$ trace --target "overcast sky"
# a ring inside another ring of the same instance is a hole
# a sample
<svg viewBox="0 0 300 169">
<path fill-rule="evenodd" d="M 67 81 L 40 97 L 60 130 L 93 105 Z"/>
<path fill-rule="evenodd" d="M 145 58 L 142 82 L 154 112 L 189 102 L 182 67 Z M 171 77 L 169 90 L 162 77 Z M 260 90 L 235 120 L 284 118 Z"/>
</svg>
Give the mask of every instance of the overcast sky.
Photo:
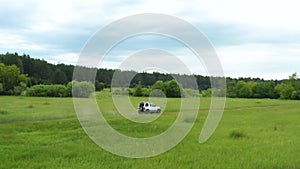
<svg viewBox="0 0 300 169">
<path fill-rule="evenodd" d="M 86 42 L 95 32 L 114 21 L 129 15 L 143 13 L 161 13 L 175 16 L 185 20 L 192 24 L 205 34 L 214 46 L 221 62 L 226 76 L 235 77 L 258 77 L 268 79 L 282 79 L 294 72 L 300 73 L 300 2 L 293 0 L 278 1 L 264 0 L 249 0 L 245 1 L 235 0 L 218 1 L 214 0 L 183 1 L 169 0 L 162 1 L 158 0 L 119 1 L 109 0 L 94 1 L 70 0 L 57 1 L 53 0 L 0 0 L 1 7 L 0 14 L 0 53 L 12 52 L 25 53 L 35 58 L 41 58 L 53 63 L 76 64 L 80 52 Z M 137 44 L 141 44 L 143 38 L 126 42 L 118 47 L 113 51 L 114 55 L 103 63 L 102 67 L 115 68 L 130 52 L 134 51 Z M 192 73 L 204 74 L 203 68 L 191 59 L 187 59 L 189 54 L 171 42 L 163 48 L 167 49 L 171 45 L 174 51 L 182 55 L 182 59 L 190 65 Z M 152 38 L 152 41 L 144 41 L 146 47 L 152 44 L 166 44 L 163 38 Z"/>
</svg>

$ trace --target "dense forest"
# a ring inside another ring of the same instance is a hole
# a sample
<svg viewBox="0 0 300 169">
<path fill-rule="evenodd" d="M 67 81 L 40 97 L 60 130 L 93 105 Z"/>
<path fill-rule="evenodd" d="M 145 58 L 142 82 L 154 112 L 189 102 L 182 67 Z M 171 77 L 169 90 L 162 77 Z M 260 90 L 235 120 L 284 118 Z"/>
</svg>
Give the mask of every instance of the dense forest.
<svg viewBox="0 0 300 169">
<path fill-rule="evenodd" d="M 66 85 L 72 81 L 73 75 L 74 65 L 58 64 L 51 64 L 44 60 L 31 58 L 30 56 L 25 54 L 21 55 L 17 53 L 8 53 L 4 54 L 0 54 L 0 94 L 12 95 L 10 94 L 18 95 L 27 88 L 37 85 Z M 293 99 L 300 99 L 300 82 L 295 72 L 287 80 L 266 80 L 258 78 L 226 78 L 227 84 L 227 97 L 252 98 L 270 98 Z M 184 88 L 189 88 L 200 91 L 203 96 L 210 96 L 211 92 L 210 84 L 210 80 L 209 76 L 193 75 L 165 74 L 156 72 L 152 73 L 138 73 L 131 71 L 126 71 L 107 69 L 97 69 L 97 72 L 95 82 L 95 89 L 100 90 L 106 87 L 110 87 L 113 75 L 116 71 L 125 76 L 129 74 L 136 74 L 130 83 L 130 88 L 142 88 L 146 89 L 156 85 L 157 81 L 167 84 L 172 81 L 174 76 L 181 78 L 192 76 L 194 76 L 198 85 L 198 89 L 194 89 L 194 87 L 189 85 L 189 83 L 181 84 Z M 13 80 L 12 77 L 16 77 Z"/>
</svg>

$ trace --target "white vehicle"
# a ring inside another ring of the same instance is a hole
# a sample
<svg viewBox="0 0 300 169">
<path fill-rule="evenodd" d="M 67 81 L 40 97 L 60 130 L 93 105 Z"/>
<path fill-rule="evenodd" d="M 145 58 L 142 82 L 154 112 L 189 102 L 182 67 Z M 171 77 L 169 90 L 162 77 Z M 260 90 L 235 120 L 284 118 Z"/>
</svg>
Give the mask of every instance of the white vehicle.
<svg viewBox="0 0 300 169">
<path fill-rule="evenodd" d="M 138 113 L 159 113 L 161 112 L 161 108 L 160 107 L 155 105 L 154 103 L 150 102 L 140 102 L 138 108 Z"/>
</svg>

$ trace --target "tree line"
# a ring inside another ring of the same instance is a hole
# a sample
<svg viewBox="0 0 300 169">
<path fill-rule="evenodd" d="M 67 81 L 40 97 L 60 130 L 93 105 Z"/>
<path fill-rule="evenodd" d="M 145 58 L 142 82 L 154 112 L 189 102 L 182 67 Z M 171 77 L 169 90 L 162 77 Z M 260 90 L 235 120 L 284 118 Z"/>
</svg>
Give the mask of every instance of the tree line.
<svg viewBox="0 0 300 169">
<path fill-rule="evenodd" d="M 19 95 L 28 88 L 38 85 L 62 85 L 66 87 L 72 82 L 73 76 L 74 65 L 58 64 L 51 64 L 44 60 L 32 58 L 27 54 L 20 55 L 17 53 L 7 53 L 5 54 L 0 54 L 0 94 L 11 95 Z M 200 91 L 201 96 L 210 96 L 213 90 L 218 91 L 214 93 L 216 94 L 224 92 L 216 89 L 211 89 L 209 76 L 193 75 L 167 74 L 157 72 L 151 73 L 137 73 L 133 71 L 125 71 L 109 69 L 96 69 L 96 75 L 94 88 L 98 91 L 111 86 L 113 76 L 116 71 L 124 78 L 134 75 L 134 77 L 129 84 L 130 90 L 130 94 L 137 96 L 144 95 L 146 96 L 150 94 L 153 89 L 161 89 L 167 97 L 179 97 L 174 81 L 174 77 L 184 79 L 194 76 L 197 84 L 197 88 L 187 81 L 181 80 L 180 86 L 191 93 L 196 93 L 190 91 L 195 90 Z M 258 78 L 226 78 L 227 86 L 227 92 L 225 96 L 235 98 L 261 98 L 300 99 L 300 81 L 296 73 L 294 73 L 285 80 L 266 80 Z M 82 79 L 75 79 L 79 81 L 84 80 L 84 74 Z M 88 71 L 93 69 L 82 67 Z M 63 87 L 56 86 L 59 90 Z M 69 94 L 60 94 L 63 96 Z"/>
<path fill-rule="evenodd" d="M 21 55 L 17 53 L 7 53 L 5 54 L 0 54 L 0 62 L 8 66 L 12 65 L 16 65 L 20 70 L 20 74 L 27 74 L 29 78 L 27 84 L 29 87 L 34 85 L 41 84 L 66 84 L 72 81 L 73 77 L 74 65 L 58 64 L 51 64 L 44 60 L 40 59 L 31 58 L 30 55 L 25 54 Z M 172 80 L 174 76 L 180 76 L 175 74 L 167 74 L 155 72 L 150 74 L 145 72 L 137 74 L 133 71 L 124 71 L 109 69 L 101 69 L 96 69 L 96 77 L 95 81 L 101 83 L 105 85 L 105 87 L 110 87 L 113 76 L 116 71 L 120 71 L 123 77 L 126 77 L 132 74 L 136 74 L 130 84 L 130 87 L 134 87 L 140 80 L 142 86 L 149 86 L 153 85 L 156 81 L 160 80 L 164 82 L 167 81 Z M 195 75 L 196 80 L 199 85 L 199 90 L 207 89 L 210 85 L 209 77 L 199 75 Z M 186 87 L 189 87 L 187 82 L 187 84 L 182 84 Z M 188 75 L 179 75 L 183 78 Z M 91 68 L 85 68 L 88 70 Z"/>
</svg>

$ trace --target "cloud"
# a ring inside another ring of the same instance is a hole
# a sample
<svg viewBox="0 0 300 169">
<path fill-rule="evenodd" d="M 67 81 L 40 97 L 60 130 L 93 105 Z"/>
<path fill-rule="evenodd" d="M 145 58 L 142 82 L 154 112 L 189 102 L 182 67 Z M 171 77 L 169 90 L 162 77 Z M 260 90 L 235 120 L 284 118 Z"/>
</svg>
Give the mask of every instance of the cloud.
<svg viewBox="0 0 300 169">
<path fill-rule="evenodd" d="M 66 64 L 77 65 L 77 61 L 79 56 L 77 53 L 61 53 L 56 55 L 50 56 L 47 57 L 47 61 L 53 64 L 57 64 L 62 63 Z"/>
<path fill-rule="evenodd" d="M 268 79 L 283 79 L 288 77 L 291 73 L 296 72 L 300 72 L 300 68 L 297 66 L 300 61 L 300 44 L 291 45 L 273 44 L 248 44 L 246 45 L 232 46 L 222 47 L 216 49 L 219 56 L 224 69 L 225 75 L 233 77 L 258 77 Z"/>
<path fill-rule="evenodd" d="M 274 28 L 274 27 L 291 30 L 299 30 L 300 26 L 300 22 L 296 22 L 300 18 L 298 9 L 299 3 L 297 0 L 276 1 L 268 0 L 261 1 L 257 0 L 248 1 L 230 0 L 225 1 L 209 0 L 205 0 L 198 3 L 200 4 L 197 6 L 191 7 L 192 10 L 199 10 L 198 6 L 203 6 L 200 10 L 204 12 L 209 20 L 215 20 L 220 21 L 226 23 L 238 23 L 244 25 L 248 25 L 257 27 Z"/>
<path fill-rule="evenodd" d="M 225 73 L 229 76 L 244 76 L 272 78 L 284 78 L 287 74 L 298 71 L 299 56 L 300 32 L 300 19 L 299 2 L 295 0 L 279 1 L 273 1 L 269 0 L 261 1 L 256 0 L 248 1 L 229 0 L 227 1 L 205 0 L 178 1 L 138 0 L 134 2 L 127 0 L 123 1 L 111 0 L 92 1 L 70 0 L 61 1 L 55 0 L 47 0 L 43 1 L 31 0 L 20 1 L 16 0 L 2 0 L 1 4 L 0 19 L 0 53 L 10 52 L 27 53 L 34 57 L 41 57 L 54 63 L 63 62 L 73 64 L 78 57 L 80 51 L 90 36 L 103 27 L 113 21 L 129 15 L 141 13 L 160 13 L 173 15 L 186 20 L 203 32 L 215 46 L 224 67 Z M 150 41 L 146 37 L 130 41 L 114 49 L 113 53 L 104 62 L 109 68 L 119 64 L 132 52 L 153 47 L 158 47 L 174 53 L 184 60 L 195 73 L 205 73 L 204 68 L 199 69 L 199 63 L 189 57 L 189 53 L 183 50 L 181 46 L 163 39 L 163 38 Z M 141 21 L 133 24 L 143 24 Z"/>
</svg>

